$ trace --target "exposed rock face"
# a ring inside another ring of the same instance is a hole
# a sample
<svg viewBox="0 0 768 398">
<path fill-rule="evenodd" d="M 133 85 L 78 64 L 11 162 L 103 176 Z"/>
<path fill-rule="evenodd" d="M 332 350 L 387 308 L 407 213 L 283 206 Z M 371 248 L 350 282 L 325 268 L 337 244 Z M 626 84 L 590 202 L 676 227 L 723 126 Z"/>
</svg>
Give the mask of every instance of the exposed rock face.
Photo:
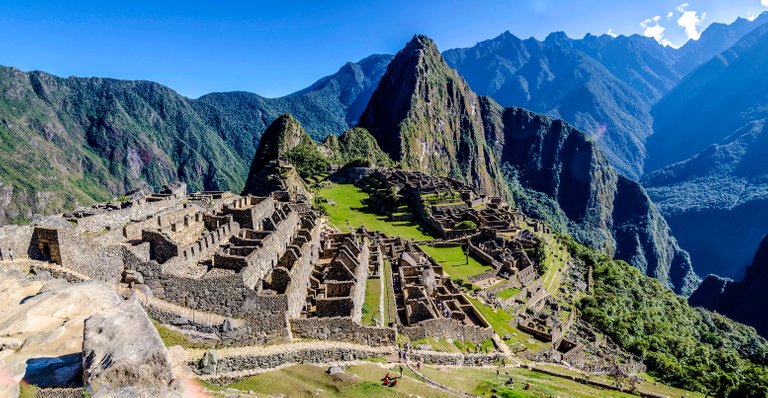
<svg viewBox="0 0 768 398">
<path fill-rule="evenodd" d="M 489 98 L 477 97 L 444 61 L 431 40 L 422 36 L 416 36 L 394 57 L 359 124 L 371 132 L 381 147 L 405 168 L 452 177 L 468 182 L 487 194 L 513 193 L 516 204 L 530 214 L 544 219 L 556 228 L 572 234 L 579 241 L 604 250 L 619 259 L 625 260 L 679 293 L 690 293 L 698 280 L 692 270 L 688 254 L 679 248 L 666 223 L 641 186 L 617 172 L 594 143 L 581 132 L 560 120 L 555 120 L 518 108 L 503 108 Z"/>
<path fill-rule="evenodd" d="M 22 380 L 42 386 L 78 386 L 82 384 L 82 346 L 84 321 L 94 313 L 118 305 L 122 300 L 108 285 L 98 282 L 89 282 L 70 284 L 62 280 L 42 280 L 11 271 L 0 270 L 0 352 L 4 370 L 16 384 Z M 0 383 L 0 396 L 15 396 L 18 392 L 18 385 Z"/>
<path fill-rule="evenodd" d="M 293 118 L 291 114 L 283 114 L 273 121 L 265 131 L 262 136 L 250 167 L 249 180 L 254 173 L 259 171 L 268 163 L 273 160 L 284 159 L 286 154 L 301 143 L 305 136 L 308 136 L 301 126 L 299 122 Z"/>
<path fill-rule="evenodd" d="M 451 177 L 472 185 L 489 194 L 502 194 L 505 190 L 501 181 L 501 174 L 491 151 L 485 141 L 478 99 L 463 79 L 447 66 L 432 40 L 424 36 L 416 35 L 395 57 L 389 65 L 360 120 L 359 126 L 367 129 L 376 139 L 382 149 L 405 168 Z"/>
<path fill-rule="evenodd" d="M 165 390 L 174 382 L 169 355 L 151 321 L 135 297 L 111 308 L 98 312 L 85 321 L 83 348 L 83 358 L 84 378 L 90 390 L 97 392 L 102 389 L 111 390 L 132 386 L 144 389 Z"/>
<path fill-rule="evenodd" d="M 309 146 L 320 155 L 317 146 L 306 133 L 298 122 L 289 114 L 284 114 L 271 123 L 265 132 L 254 157 L 243 192 L 244 195 L 249 194 L 259 196 L 266 196 L 275 191 L 288 191 L 292 198 L 303 197 L 308 197 L 308 192 L 300 176 L 292 165 L 283 162 L 290 151 L 301 145 Z"/>
<path fill-rule="evenodd" d="M 759 246 L 752 263 L 748 268 L 743 280 L 739 282 L 721 278 L 715 275 L 709 275 L 689 299 L 691 305 L 704 307 L 721 313 L 737 321 L 753 326 L 763 337 L 768 337 L 768 314 L 765 310 L 765 304 L 768 300 L 768 235 L 766 235 Z"/>
<path fill-rule="evenodd" d="M 508 178 L 515 180 L 511 184 L 516 203 L 526 211 L 557 225 L 564 226 L 577 240 L 606 251 L 638 268 L 647 275 L 652 276 L 679 293 L 690 293 L 697 282 L 688 254 L 679 247 L 666 222 L 641 186 L 616 171 L 598 149 L 585 135 L 561 120 L 555 120 L 518 108 L 503 109 L 489 99 L 482 101 L 488 140 L 496 151 L 496 157 L 509 169 Z M 536 197 L 537 193 L 546 195 L 542 200 Z M 550 212 L 539 210 L 548 207 Z"/>
</svg>

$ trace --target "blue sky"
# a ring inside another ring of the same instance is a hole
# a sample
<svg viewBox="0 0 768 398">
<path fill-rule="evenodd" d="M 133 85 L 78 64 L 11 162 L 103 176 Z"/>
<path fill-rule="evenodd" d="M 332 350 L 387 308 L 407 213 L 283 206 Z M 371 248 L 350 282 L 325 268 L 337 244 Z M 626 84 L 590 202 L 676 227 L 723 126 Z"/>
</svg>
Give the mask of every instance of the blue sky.
<svg viewBox="0 0 768 398">
<path fill-rule="evenodd" d="M 199 2 L 193 1 L 90 1 L 64 2 L 25 0 L 3 0 L 0 4 L 0 64 L 27 70 L 42 70 L 62 76 L 94 76 L 158 81 L 193 99 L 208 92 L 240 90 L 251 91 L 270 97 L 284 95 L 305 87 L 321 77 L 333 73 L 346 61 L 355 61 L 374 53 L 394 53 L 406 43 L 414 33 L 424 33 L 433 38 L 441 49 L 470 46 L 508 30 L 518 36 L 543 38 L 551 31 L 565 31 L 570 37 L 582 37 L 585 33 L 647 34 L 666 44 L 680 45 L 713 22 L 727 22 L 768 10 L 768 0 L 701 0 L 673 1 L 651 0 L 594 0 L 572 1 L 555 0 L 457 1 L 452 0 L 418 1 L 282 1 L 278 2 L 240 1 Z"/>
</svg>

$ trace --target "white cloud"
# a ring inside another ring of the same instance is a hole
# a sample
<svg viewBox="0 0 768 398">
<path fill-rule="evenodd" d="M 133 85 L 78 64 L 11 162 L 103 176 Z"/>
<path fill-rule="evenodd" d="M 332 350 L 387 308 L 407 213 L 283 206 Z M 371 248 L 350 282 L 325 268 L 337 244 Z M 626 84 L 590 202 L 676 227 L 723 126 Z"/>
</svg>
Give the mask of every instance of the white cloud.
<svg viewBox="0 0 768 398">
<path fill-rule="evenodd" d="M 751 22 L 755 20 L 759 15 L 759 14 L 755 12 L 752 12 L 747 14 L 746 19 Z M 768 0 L 763 0 L 767 2 L 768 2 Z"/>
<path fill-rule="evenodd" d="M 761 0 L 761 5 L 765 7 L 768 7 L 768 0 Z"/>
<path fill-rule="evenodd" d="M 640 25 L 643 29 L 642 34 L 647 37 L 651 37 L 661 44 L 665 46 L 671 46 L 672 44 L 669 40 L 664 37 L 665 27 L 661 26 L 659 23 L 661 19 L 661 16 L 655 16 L 641 22 Z"/>
<path fill-rule="evenodd" d="M 667 15 L 667 19 L 671 19 L 674 15 L 674 13 L 670 11 Z M 764 0 L 767 1 L 768 1 L 768 0 Z"/>
<path fill-rule="evenodd" d="M 689 3 L 683 3 L 677 7 L 677 11 L 681 13 L 685 11 L 689 6 Z M 760 1 L 764 1 L 766 0 L 762 0 Z"/>
<path fill-rule="evenodd" d="M 677 24 L 685 29 L 686 34 L 689 39 L 698 40 L 701 35 L 703 22 L 706 17 L 706 12 L 699 15 L 697 11 L 691 11 L 685 10 L 682 14 L 678 20 L 677 19 Z M 681 6 L 677 8 L 680 9 Z"/>
<path fill-rule="evenodd" d="M 618 34 L 614 32 L 612 28 L 609 28 L 607 32 L 605 33 L 608 35 L 615 38 L 616 36 L 617 38 Z"/>
</svg>

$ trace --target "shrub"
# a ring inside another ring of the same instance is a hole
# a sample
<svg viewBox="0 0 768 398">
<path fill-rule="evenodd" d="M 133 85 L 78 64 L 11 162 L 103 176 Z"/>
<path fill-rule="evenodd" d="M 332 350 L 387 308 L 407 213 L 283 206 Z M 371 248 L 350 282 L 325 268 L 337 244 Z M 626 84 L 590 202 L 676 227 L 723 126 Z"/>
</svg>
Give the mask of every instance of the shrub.
<svg viewBox="0 0 768 398">
<path fill-rule="evenodd" d="M 478 228 L 476 223 L 472 221 L 462 221 L 456 224 L 454 227 L 455 230 L 471 230 L 476 229 Z"/>
</svg>

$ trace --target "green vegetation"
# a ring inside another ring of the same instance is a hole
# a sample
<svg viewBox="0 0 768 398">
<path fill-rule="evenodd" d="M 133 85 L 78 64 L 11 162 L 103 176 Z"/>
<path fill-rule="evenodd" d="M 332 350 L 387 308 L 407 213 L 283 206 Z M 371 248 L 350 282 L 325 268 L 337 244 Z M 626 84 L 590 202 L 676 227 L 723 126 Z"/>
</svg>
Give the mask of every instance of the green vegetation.
<svg viewBox="0 0 768 398">
<path fill-rule="evenodd" d="M 569 239 L 565 239 L 571 254 L 593 268 L 593 284 L 591 292 L 577 303 L 584 319 L 610 336 L 616 343 L 642 358 L 652 376 L 669 385 L 719 396 L 766 396 L 768 390 L 768 343 L 752 329 L 711 312 L 689 306 L 684 298 L 663 287 L 657 280 L 645 276 L 636 269 L 621 261 L 615 261 Z"/>
<path fill-rule="evenodd" d="M 492 269 L 491 265 L 486 265 L 479 262 L 472 256 L 467 256 L 461 246 L 445 247 L 438 247 L 422 245 L 422 249 L 439 263 L 447 274 L 454 278 L 458 278 L 462 280 L 462 284 L 467 282 L 468 278 L 481 274 Z"/>
<path fill-rule="evenodd" d="M 580 397 L 632 397 L 632 395 L 606 390 L 578 383 L 566 378 L 546 375 L 522 368 L 501 368 L 498 377 L 495 369 L 469 368 L 440 368 L 432 366 L 423 366 L 422 373 L 426 376 L 453 389 L 482 397 L 548 397 L 557 396 Z M 513 381 L 512 385 L 505 385 L 511 378 Z M 527 384 L 531 386 L 529 390 L 523 389 Z"/>
<path fill-rule="evenodd" d="M 537 265 L 537 272 L 541 275 L 544 288 L 551 294 L 555 296 L 559 293 L 559 288 L 562 282 L 562 274 L 566 266 L 570 256 L 566 247 L 558 238 L 547 234 L 534 251 L 536 257 L 540 259 Z"/>
<path fill-rule="evenodd" d="M 395 375 L 395 371 L 387 369 L 371 363 L 362 365 L 351 366 L 345 370 L 345 374 L 337 376 L 331 376 L 324 372 L 326 368 L 310 365 L 296 365 L 283 369 L 252 376 L 225 387 L 246 391 L 252 391 L 262 396 L 282 395 L 292 397 L 336 397 L 341 398 L 374 397 L 402 397 L 417 396 L 434 398 L 446 396 L 443 391 L 435 389 L 416 379 L 414 375 L 406 373 L 404 378 L 400 378 L 396 387 L 389 387 L 383 386 L 381 380 L 385 374 Z"/>
<path fill-rule="evenodd" d="M 210 346 L 203 343 L 190 341 L 185 335 L 169 328 L 156 321 L 152 321 L 154 326 L 158 332 L 165 346 L 170 347 L 178 345 L 185 349 L 190 348 L 206 348 Z"/>
<path fill-rule="evenodd" d="M 507 288 L 502 290 L 497 293 L 497 297 L 503 300 L 505 300 L 516 296 L 521 293 L 521 290 L 517 288 Z"/>
<path fill-rule="evenodd" d="M 366 282 L 366 287 L 365 298 L 363 308 L 363 315 L 361 321 L 361 323 L 368 325 L 375 325 L 374 320 L 381 320 L 380 305 L 380 300 L 382 299 L 381 282 L 379 278 L 369 278 Z"/>
<path fill-rule="evenodd" d="M 319 150 L 317 146 L 307 134 L 304 134 L 299 145 L 298 145 L 286 153 L 286 157 L 294 166 L 301 177 L 305 179 L 319 175 L 326 172 L 329 167 L 329 161 Z"/>
<path fill-rule="evenodd" d="M 388 221 L 385 215 L 378 214 L 367 206 L 368 194 L 352 184 L 332 184 L 318 191 L 318 197 L 328 202 L 324 208 L 328 215 L 331 223 L 342 231 L 349 231 L 349 227 L 356 228 L 364 225 L 367 229 L 378 231 L 391 236 L 399 236 L 417 241 L 434 239 L 416 222 L 396 222 Z"/>
<path fill-rule="evenodd" d="M 460 230 L 474 230 L 478 228 L 476 223 L 472 221 L 461 221 L 455 225 L 453 229 Z"/>
<path fill-rule="evenodd" d="M 22 381 L 19 385 L 19 398 L 35 398 L 39 390 L 39 387 L 32 385 Z"/>
<path fill-rule="evenodd" d="M 470 302 L 486 320 L 494 330 L 500 337 L 509 336 L 510 338 L 504 342 L 514 348 L 521 346 L 533 351 L 548 347 L 550 345 L 535 340 L 529 335 L 521 331 L 514 326 L 514 315 L 508 311 L 501 309 L 494 309 L 482 303 L 478 300 L 471 297 L 467 297 Z"/>
<path fill-rule="evenodd" d="M 385 295 L 383 299 L 385 300 L 384 305 L 385 305 L 384 312 L 384 323 L 388 325 L 397 321 L 397 313 L 392 276 L 392 268 L 391 264 L 388 260 L 384 260 Z"/>
<path fill-rule="evenodd" d="M 338 164 L 348 164 L 367 167 L 372 165 L 389 167 L 394 166 L 394 163 L 386 153 L 382 151 L 374 137 L 365 128 L 353 128 L 345 132 L 340 136 L 329 135 L 322 144 L 331 152 L 332 160 Z"/>
</svg>

